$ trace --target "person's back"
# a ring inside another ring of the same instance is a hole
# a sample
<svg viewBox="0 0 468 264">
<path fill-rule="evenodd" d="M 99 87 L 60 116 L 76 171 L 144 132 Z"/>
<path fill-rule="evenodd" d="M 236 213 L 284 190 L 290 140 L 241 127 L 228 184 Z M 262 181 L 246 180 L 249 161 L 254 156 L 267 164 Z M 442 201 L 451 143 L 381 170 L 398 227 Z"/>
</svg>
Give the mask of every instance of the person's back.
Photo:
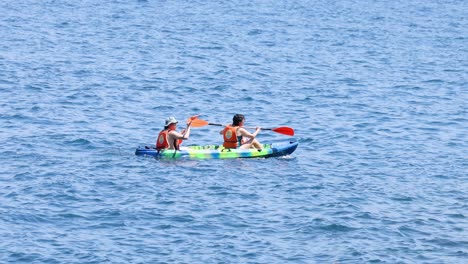
<svg viewBox="0 0 468 264">
<path fill-rule="evenodd" d="M 164 129 L 160 131 L 156 141 L 156 148 L 157 150 L 161 150 L 164 149 L 169 148 L 168 133 L 169 132 L 167 127 L 164 128 Z"/>
<path fill-rule="evenodd" d="M 222 131 L 224 141 L 222 145 L 226 148 L 237 148 L 241 146 L 242 142 L 242 136 L 237 136 L 237 132 L 239 128 L 238 126 L 227 125 Z"/>
</svg>

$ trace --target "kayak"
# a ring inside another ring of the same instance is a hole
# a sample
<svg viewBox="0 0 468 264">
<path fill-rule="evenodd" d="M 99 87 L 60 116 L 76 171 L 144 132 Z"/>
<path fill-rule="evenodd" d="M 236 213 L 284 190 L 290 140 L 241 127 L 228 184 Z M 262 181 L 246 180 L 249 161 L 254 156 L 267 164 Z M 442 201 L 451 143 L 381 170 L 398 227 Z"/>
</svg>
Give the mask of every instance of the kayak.
<svg viewBox="0 0 468 264">
<path fill-rule="evenodd" d="M 260 151 L 256 149 L 233 149 L 225 148 L 221 145 L 191 146 L 183 147 L 179 150 L 170 150 L 168 149 L 157 151 L 154 146 L 148 147 L 149 146 L 139 147 L 136 150 L 135 155 L 142 156 L 150 156 L 161 159 L 221 159 L 244 158 L 263 158 L 278 157 L 288 155 L 294 152 L 298 146 L 298 142 L 289 140 L 268 144 L 263 144 L 263 149 Z"/>
<path fill-rule="evenodd" d="M 137 148 L 135 154 L 139 156 L 150 156 L 162 159 L 221 159 L 244 158 L 263 158 L 278 157 L 288 155 L 294 152 L 298 145 L 298 141 L 283 141 L 281 142 L 267 144 L 263 144 L 263 149 L 260 151 L 256 149 L 235 149 L 225 148 L 221 145 L 192 146 L 182 147 L 181 150 L 170 150 L 168 149 L 157 151 L 154 146 L 150 147 L 146 146 Z"/>
</svg>

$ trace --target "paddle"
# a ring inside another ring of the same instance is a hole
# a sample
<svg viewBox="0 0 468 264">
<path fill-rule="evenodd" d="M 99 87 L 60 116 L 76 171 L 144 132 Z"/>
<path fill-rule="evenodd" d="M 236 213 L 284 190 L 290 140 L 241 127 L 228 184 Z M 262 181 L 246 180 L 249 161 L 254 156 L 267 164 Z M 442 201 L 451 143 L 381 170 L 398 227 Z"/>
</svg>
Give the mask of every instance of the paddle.
<svg viewBox="0 0 468 264">
<path fill-rule="evenodd" d="M 269 130 L 282 134 L 290 136 L 294 136 L 294 131 L 292 128 L 288 127 L 279 127 L 275 128 L 260 128 L 263 130 Z M 226 126 L 222 124 L 211 123 L 207 121 L 199 119 L 195 119 L 193 120 L 192 121 L 192 127 L 202 127 L 207 125 L 220 126 Z"/>
</svg>

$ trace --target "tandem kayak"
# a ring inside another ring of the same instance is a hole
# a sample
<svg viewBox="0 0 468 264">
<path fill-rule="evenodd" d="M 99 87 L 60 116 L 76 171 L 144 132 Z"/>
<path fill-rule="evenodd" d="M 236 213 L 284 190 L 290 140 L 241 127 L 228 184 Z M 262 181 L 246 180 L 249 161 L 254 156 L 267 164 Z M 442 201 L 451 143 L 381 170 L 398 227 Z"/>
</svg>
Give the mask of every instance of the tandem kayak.
<svg viewBox="0 0 468 264">
<path fill-rule="evenodd" d="M 260 151 L 256 149 L 233 149 L 225 148 L 221 145 L 192 146 L 182 147 L 181 150 L 165 150 L 157 151 L 154 146 L 150 147 L 146 146 L 137 148 L 135 154 L 139 156 L 150 156 L 161 159 L 221 159 L 244 158 L 263 158 L 278 157 L 288 155 L 294 152 L 298 145 L 298 141 L 284 141 L 280 142 L 268 144 L 263 144 L 263 149 Z"/>
</svg>

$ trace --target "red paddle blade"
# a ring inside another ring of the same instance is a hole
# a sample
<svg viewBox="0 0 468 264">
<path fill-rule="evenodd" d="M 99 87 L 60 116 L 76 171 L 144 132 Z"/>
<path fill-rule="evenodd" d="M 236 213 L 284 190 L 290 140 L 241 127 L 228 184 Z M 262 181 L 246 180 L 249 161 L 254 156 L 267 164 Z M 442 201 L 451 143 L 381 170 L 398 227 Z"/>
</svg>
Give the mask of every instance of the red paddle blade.
<svg viewBox="0 0 468 264">
<path fill-rule="evenodd" d="M 198 119 L 193 119 L 191 124 L 192 127 L 201 127 L 205 126 L 209 124 L 209 122 L 204 120 Z M 190 121 L 189 119 L 188 121 Z"/>
<path fill-rule="evenodd" d="M 277 127 L 279 128 L 275 128 L 271 129 L 272 131 L 282 134 L 290 136 L 294 136 L 294 130 L 292 128 L 288 127 Z"/>
</svg>

